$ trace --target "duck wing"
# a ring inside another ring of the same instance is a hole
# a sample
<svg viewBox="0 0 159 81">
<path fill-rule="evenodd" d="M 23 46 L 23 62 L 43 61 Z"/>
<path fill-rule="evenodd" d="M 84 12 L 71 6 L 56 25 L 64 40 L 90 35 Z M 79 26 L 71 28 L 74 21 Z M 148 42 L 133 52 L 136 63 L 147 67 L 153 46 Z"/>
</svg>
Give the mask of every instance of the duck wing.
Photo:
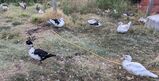
<svg viewBox="0 0 159 81">
<path fill-rule="evenodd" d="M 41 49 L 35 49 L 34 53 L 35 55 L 39 55 L 41 57 L 46 57 L 48 54 L 49 53 Z"/>
<path fill-rule="evenodd" d="M 139 63 L 135 62 L 132 62 L 128 64 L 126 66 L 125 64 L 125 69 L 130 73 L 137 75 L 139 75 L 143 72 L 148 70 L 144 67 L 144 66 Z"/>
<path fill-rule="evenodd" d="M 155 74 L 146 69 L 144 66 L 139 63 L 135 62 L 131 62 L 131 63 L 127 65 L 127 69 L 126 70 L 130 73 L 135 74 L 133 75 L 145 76 L 149 77 L 158 78 L 158 75 Z"/>
<path fill-rule="evenodd" d="M 86 21 L 90 24 L 94 24 L 99 22 L 98 21 L 94 19 L 93 19 Z"/>
<path fill-rule="evenodd" d="M 60 24 L 59 20 L 57 19 L 53 19 L 51 20 L 55 20 L 54 21 L 57 25 Z"/>
</svg>

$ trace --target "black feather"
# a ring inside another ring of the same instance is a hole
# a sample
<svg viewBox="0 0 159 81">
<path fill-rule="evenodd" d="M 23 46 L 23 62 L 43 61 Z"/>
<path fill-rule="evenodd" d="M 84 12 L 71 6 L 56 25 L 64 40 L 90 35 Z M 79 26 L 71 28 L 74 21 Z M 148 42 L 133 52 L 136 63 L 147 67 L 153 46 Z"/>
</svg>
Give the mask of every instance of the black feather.
<svg viewBox="0 0 159 81">
<path fill-rule="evenodd" d="M 39 56 L 41 58 L 41 62 L 42 61 L 50 57 L 57 56 L 52 54 L 47 54 L 49 53 L 41 49 L 35 49 L 34 54 Z"/>
<path fill-rule="evenodd" d="M 29 40 L 27 40 L 26 43 L 28 45 L 32 45 L 33 43 Z"/>
<path fill-rule="evenodd" d="M 56 24 L 60 24 L 60 23 L 58 19 L 51 19 L 54 20 Z"/>
<path fill-rule="evenodd" d="M 92 24 L 89 25 L 99 25 L 98 21 Z"/>
<path fill-rule="evenodd" d="M 36 9 L 38 12 L 40 9 L 40 8 L 37 4 Z"/>
</svg>

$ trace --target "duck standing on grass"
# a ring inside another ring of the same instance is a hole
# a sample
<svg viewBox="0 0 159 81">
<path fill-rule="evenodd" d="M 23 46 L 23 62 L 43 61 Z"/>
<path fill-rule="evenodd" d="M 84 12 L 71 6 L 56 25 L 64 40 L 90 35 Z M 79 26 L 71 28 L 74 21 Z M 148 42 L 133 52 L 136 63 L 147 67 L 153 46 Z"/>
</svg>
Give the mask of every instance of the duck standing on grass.
<svg viewBox="0 0 159 81">
<path fill-rule="evenodd" d="M 55 25 L 54 26 L 59 28 L 64 26 L 65 23 L 63 18 L 58 18 L 60 19 L 49 19 L 48 23 L 51 25 Z"/>
<path fill-rule="evenodd" d="M 124 24 L 121 22 L 118 23 L 117 32 L 120 33 L 124 33 L 128 32 L 128 31 L 131 26 L 132 22 L 131 21 L 127 24 Z"/>
<path fill-rule="evenodd" d="M 28 44 L 29 51 L 28 51 L 31 58 L 35 59 L 36 60 L 40 61 L 41 64 L 42 62 L 43 61 L 48 58 L 51 57 L 55 57 L 57 55 L 50 54 L 47 52 L 41 49 L 36 49 L 33 47 L 33 43 L 29 40 L 27 40 L 26 43 L 27 46 Z"/>
<path fill-rule="evenodd" d="M 89 25 L 97 27 L 100 27 L 102 25 L 98 20 L 94 19 L 91 19 L 87 21 L 89 24 Z"/>
<path fill-rule="evenodd" d="M 19 2 L 19 6 L 23 9 L 25 10 L 26 8 L 26 3 L 22 1 L 23 2 Z"/>
<path fill-rule="evenodd" d="M 122 67 L 130 73 L 135 75 L 138 76 L 143 76 L 147 77 L 158 78 L 158 75 L 155 74 L 146 69 L 144 66 L 137 62 L 130 62 L 132 61 L 132 57 L 129 55 L 124 55 L 123 58 Z"/>
</svg>

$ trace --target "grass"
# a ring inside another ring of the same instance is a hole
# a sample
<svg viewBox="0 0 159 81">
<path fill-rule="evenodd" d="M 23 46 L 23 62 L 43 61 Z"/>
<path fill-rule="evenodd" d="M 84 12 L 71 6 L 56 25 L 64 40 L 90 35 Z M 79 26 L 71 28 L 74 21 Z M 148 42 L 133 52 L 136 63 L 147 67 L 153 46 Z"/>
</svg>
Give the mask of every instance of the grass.
<svg viewBox="0 0 159 81">
<path fill-rule="evenodd" d="M 95 53 L 107 59 L 119 60 L 122 55 L 128 52 L 133 56 L 133 60 L 138 61 L 146 65 L 151 61 L 157 56 L 159 46 L 158 41 L 159 36 L 158 35 L 159 33 L 146 28 L 140 25 L 135 25 L 133 29 L 132 29 L 126 34 L 120 34 L 116 32 L 116 24 L 113 24 L 115 20 L 108 18 L 104 16 L 93 14 L 86 14 L 89 13 L 81 14 L 77 13 L 65 15 L 62 10 L 59 10 L 57 15 L 52 15 L 51 9 L 48 9 L 46 14 L 42 15 L 37 15 L 34 11 L 34 6 L 30 6 L 28 12 L 24 11 L 23 13 L 19 13 L 21 10 L 17 7 L 13 7 L 18 14 L 12 10 L 4 13 L 9 13 L 9 15 L 1 14 L 2 19 L 0 21 L 0 39 L 1 37 L 0 44 L 0 76 L 3 74 L 5 79 L 2 78 L 2 81 L 59 81 L 57 80 L 64 81 L 106 81 L 104 80 L 113 81 L 127 81 L 126 76 L 130 76 L 120 70 L 114 68 L 119 66 L 110 63 L 93 55 L 89 51 L 93 51 Z M 24 44 L 28 36 L 25 33 L 27 30 L 34 29 L 34 27 L 40 27 L 30 23 L 29 20 L 33 20 L 35 23 L 41 21 L 39 22 L 44 22 L 51 18 L 59 17 L 64 15 L 66 22 L 66 28 L 58 29 L 51 28 L 45 26 L 39 31 L 35 32 L 31 35 L 36 37 L 36 40 L 32 42 L 34 42 L 34 47 L 43 49 L 49 52 L 49 53 L 56 54 L 60 56 L 62 60 L 60 60 L 56 57 L 50 58 L 44 61 L 40 66 L 37 61 L 31 60 L 28 54 L 26 46 Z M 84 22 L 89 18 L 94 17 L 101 19 L 103 26 L 99 28 L 95 28 L 91 27 Z M 63 38 L 69 40 L 66 42 L 61 39 L 59 39 L 57 35 L 51 32 L 49 31 L 55 30 Z M 156 81 L 153 79 L 143 79 L 138 77 L 133 80 L 138 81 Z M 68 43 L 69 42 L 78 45 L 84 48 L 82 49 Z M 122 80 L 116 77 L 122 77 Z M 157 63 L 154 68 L 158 67 Z M 75 55 L 77 52 L 79 55 Z M 87 4 L 83 4 L 84 6 Z M 84 50 L 87 49 L 88 51 Z"/>
<path fill-rule="evenodd" d="M 103 10 L 110 9 L 111 11 L 111 13 L 109 15 L 115 18 L 121 17 L 122 13 L 126 11 L 131 9 L 130 6 L 130 1 L 128 0 L 96 0 L 97 6 L 101 9 L 105 9 Z M 114 11 L 115 9 L 117 12 L 116 14 Z"/>
<path fill-rule="evenodd" d="M 62 8 L 64 13 L 67 15 L 69 15 L 73 13 L 79 13 L 84 14 L 92 12 L 92 10 L 96 7 L 95 0 L 80 0 L 82 1 L 74 0 L 70 0 L 66 1 L 61 1 Z"/>
</svg>

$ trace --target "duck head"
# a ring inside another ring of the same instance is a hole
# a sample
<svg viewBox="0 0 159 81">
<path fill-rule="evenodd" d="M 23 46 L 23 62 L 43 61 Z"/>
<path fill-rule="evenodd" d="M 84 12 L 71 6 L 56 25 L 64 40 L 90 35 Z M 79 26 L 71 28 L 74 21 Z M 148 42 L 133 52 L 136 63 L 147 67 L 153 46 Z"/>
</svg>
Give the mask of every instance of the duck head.
<svg viewBox="0 0 159 81">
<path fill-rule="evenodd" d="M 123 25 L 123 22 L 118 22 L 118 26 Z"/>
<path fill-rule="evenodd" d="M 130 61 L 132 61 L 132 57 L 129 55 L 124 55 L 122 59 L 128 61 L 132 62 Z"/>
<path fill-rule="evenodd" d="M 33 44 L 31 40 L 27 40 L 26 42 L 26 46 L 27 44 L 29 48 L 33 47 Z"/>
</svg>

